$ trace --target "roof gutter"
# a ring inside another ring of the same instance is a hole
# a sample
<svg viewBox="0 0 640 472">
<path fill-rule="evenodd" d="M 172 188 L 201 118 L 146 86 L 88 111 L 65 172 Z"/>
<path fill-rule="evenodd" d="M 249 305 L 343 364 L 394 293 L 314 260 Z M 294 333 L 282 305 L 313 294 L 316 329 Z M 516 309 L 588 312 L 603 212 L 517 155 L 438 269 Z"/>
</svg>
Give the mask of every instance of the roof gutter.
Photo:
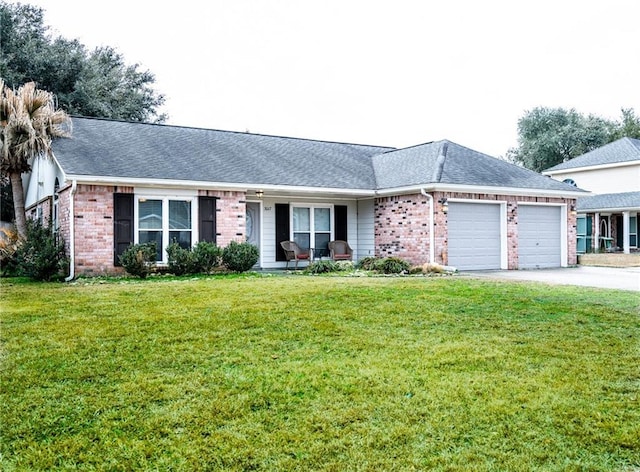
<svg viewBox="0 0 640 472">
<path fill-rule="evenodd" d="M 605 164 L 601 164 L 595 165 L 566 168 L 555 170 L 547 170 L 540 172 L 544 175 L 549 176 L 566 174 L 570 174 L 575 172 L 592 171 L 606 169 L 617 168 L 621 167 L 634 166 L 640 164 L 639 158 L 634 160 L 627 161 Z"/>
<path fill-rule="evenodd" d="M 594 195 L 587 191 L 569 190 L 565 191 L 511 187 L 498 187 L 455 184 L 433 183 L 420 185 L 414 185 L 401 187 L 381 189 L 376 192 L 376 196 L 388 196 L 421 192 L 423 189 L 432 192 L 438 191 L 445 192 L 454 192 L 476 194 L 483 194 L 487 193 L 500 195 L 517 196 L 536 196 L 554 198 L 578 198 Z"/>
<path fill-rule="evenodd" d="M 72 185 L 70 193 L 69 208 L 69 246 L 70 258 L 69 265 L 70 267 L 69 272 L 69 276 L 65 278 L 65 282 L 69 282 L 75 278 L 75 228 L 74 219 L 75 221 L 74 212 L 74 198 L 77 188 L 77 182 L 75 179 L 72 181 Z"/>
<path fill-rule="evenodd" d="M 433 196 L 427 192 L 423 187 L 421 190 L 421 194 L 427 198 L 429 202 L 429 217 L 430 221 L 429 238 L 429 263 L 434 263 L 435 255 L 435 245 L 434 222 L 434 203 Z"/>
</svg>

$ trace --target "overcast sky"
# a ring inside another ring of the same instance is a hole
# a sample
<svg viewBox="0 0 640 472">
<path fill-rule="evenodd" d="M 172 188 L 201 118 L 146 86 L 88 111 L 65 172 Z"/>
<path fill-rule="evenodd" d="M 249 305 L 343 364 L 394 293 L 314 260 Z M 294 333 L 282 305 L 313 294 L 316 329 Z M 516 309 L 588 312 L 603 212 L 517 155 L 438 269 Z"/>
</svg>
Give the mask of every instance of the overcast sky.
<svg viewBox="0 0 640 472">
<path fill-rule="evenodd" d="M 157 90 L 165 95 L 169 124 L 388 146 L 403 147 L 445 138 L 499 158 L 517 143 L 517 122 L 524 112 L 538 106 L 573 108 L 583 113 L 619 120 L 621 108 L 633 108 L 640 115 L 640 0 L 442 0 L 314 0 L 111 0 L 103 3 L 84 0 L 22 0 L 45 8 L 45 22 L 53 32 L 69 39 L 77 38 L 91 49 L 100 45 L 116 47 L 128 64 L 136 63 L 155 74 Z"/>
</svg>

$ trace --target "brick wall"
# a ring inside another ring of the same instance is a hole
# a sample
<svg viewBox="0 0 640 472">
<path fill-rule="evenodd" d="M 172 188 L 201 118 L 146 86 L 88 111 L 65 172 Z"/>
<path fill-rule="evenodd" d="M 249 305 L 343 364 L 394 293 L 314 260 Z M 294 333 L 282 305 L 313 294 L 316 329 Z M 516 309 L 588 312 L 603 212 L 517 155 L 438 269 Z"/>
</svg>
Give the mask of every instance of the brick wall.
<svg viewBox="0 0 640 472">
<path fill-rule="evenodd" d="M 75 263 L 76 274 L 91 275 L 99 275 L 123 273 L 123 269 L 114 265 L 114 222 L 113 218 L 114 212 L 114 192 L 127 193 L 133 193 L 133 187 L 121 187 L 90 185 L 78 185 L 74 200 Z"/>
<path fill-rule="evenodd" d="M 377 198 L 375 206 L 375 244 L 376 256 L 381 257 L 395 256 L 400 257 L 416 265 L 429 261 L 429 200 L 421 194 L 408 195 Z M 443 211 L 442 199 L 462 199 L 486 201 L 505 201 L 507 206 L 507 235 L 508 269 L 518 269 L 518 202 L 566 204 L 568 209 L 575 205 L 575 200 L 569 199 L 462 193 L 433 192 L 434 214 L 435 262 L 448 265 L 448 239 L 447 216 Z M 577 264 L 576 241 L 576 216 L 567 211 L 567 247 L 568 265 Z"/>
<path fill-rule="evenodd" d="M 221 247 L 227 246 L 232 240 L 240 242 L 244 242 L 246 237 L 246 196 L 245 192 L 228 191 L 214 191 L 210 190 L 206 191 L 203 190 L 199 192 L 199 196 L 218 197 L 216 205 L 217 214 L 216 221 L 216 244 Z"/>
<path fill-rule="evenodd" d="M 76 275 L 108 275 L 124 273 L 123 268 L 114 266 L 114 222 L 113 193 L 134 193 L 133 187 L 122 187 L 91 185 L 78 185 L 74 199 L 75 269 Z M 200 195 L 213 196 L 218 197 L 217 206 L 217 244 L 224 248 L 231 240 L 244 241 L 245 235 L 245 194 L 241 192 L 219 191 L 200 191 Z M 68 255 L 69 253 L 70 229 L 69 201 L 71 190 L 70 186 L 59 192 L 60 224 L 60 234 L 64 237 Z"/>
<path fill-rule="evenodd" d="M 376 199 L 374 210 L 374 224 L 375 256 L 380 257 L 396 256 L 416 264 L 427 262 L 429 258 L 429 207 L 428 200 L 420 194 L 413 194 L 400 196 L 384 197 Z"/>
</svg>

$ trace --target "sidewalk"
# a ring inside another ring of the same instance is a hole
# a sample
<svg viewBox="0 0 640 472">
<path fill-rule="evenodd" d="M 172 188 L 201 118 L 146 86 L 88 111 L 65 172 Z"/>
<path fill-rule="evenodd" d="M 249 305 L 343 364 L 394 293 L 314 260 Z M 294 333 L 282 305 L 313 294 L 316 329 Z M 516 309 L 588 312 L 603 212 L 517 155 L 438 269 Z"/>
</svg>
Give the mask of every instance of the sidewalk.
<svg viewBox="0 0 640 472">
<path fill-rule="evenodd" d="M 511 280 L 534 281 L 552 284 L 584 286 L 601 288 L 640 291 L 640 267 L 618 268 L 587 266 L 579 266 L 575 267 L 551 269 L 525 270 L 510 270 L 462 272 L 461 275 L 476 277 Z"/>
</svg>

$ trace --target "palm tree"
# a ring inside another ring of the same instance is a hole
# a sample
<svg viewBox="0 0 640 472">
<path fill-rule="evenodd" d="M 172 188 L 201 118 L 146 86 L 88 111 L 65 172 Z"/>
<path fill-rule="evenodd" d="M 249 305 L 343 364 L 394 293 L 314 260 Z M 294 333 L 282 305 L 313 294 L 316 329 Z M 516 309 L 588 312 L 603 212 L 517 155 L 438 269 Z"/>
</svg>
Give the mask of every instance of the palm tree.
<svg viewBox="0 0 640 472">
<path fill-rule="evenodd" d="M 30 171 L 33 159 L 41 155 L 51 158 L 51 145 L 54 138 L 71 136 L 71 119 L 63 110 L 57 109 L 55 97 L 52 93 L 37 88 L 34 82 L 25 83 L 16 91 L 5 85 L 4 81 L 0 78 L 0 166 L 3 176 L 8 176 L 11 183 L 14 204 L 16 229 L 20 237 L 24 238 L 26 231 L 26 222 L 24 192 L 22 181 L 22 174 Z"/>
</svg>

